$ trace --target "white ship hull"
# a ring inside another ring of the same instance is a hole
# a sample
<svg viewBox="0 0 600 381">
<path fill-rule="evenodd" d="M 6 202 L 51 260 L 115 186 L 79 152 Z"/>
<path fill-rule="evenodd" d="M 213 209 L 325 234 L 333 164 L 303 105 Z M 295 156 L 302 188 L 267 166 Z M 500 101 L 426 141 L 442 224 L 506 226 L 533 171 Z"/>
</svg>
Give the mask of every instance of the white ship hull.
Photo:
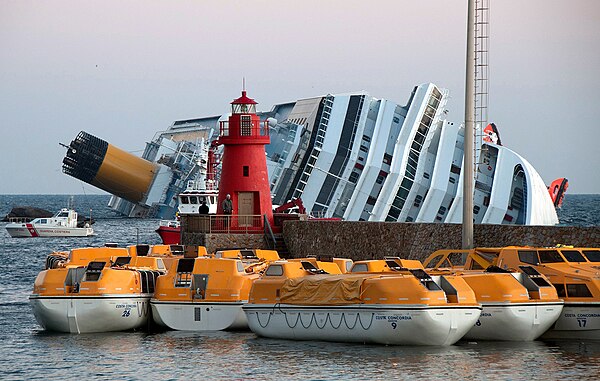
<svg viewBox="0 0 600 381">
<path fill-rule="evenodd" d="M 79 228 L 57 227 L 37 227 L 29 223 L 11 223 L 6 225 L 6 228 L 11 237 L 17 238 L 26 237 L 24 238 L 35 237 L 83 237 L 93 235 L 93 228 Z"/>
<path fill-rule="evenodd" d="M 328 306 L 324 307 L 281 305 L 249 305 L 243 307 L 248 319 L 249 328 L 258 335 L 271 338 L 299 340 L 314 340 L 344 342 L 373 343 L 391 345 L 452 345 L 463 337 L 477 321 L 482 310 L 478 307 L 447 308 L 439 307 L 378 305 L 364 306 Z"/>
<path fill-rule="evenodd" d="M 242 308 L 243 303 L 202 303 L 180 302 L 168 302 L 152 300 L 151 303 L 153 318 L 156 323 L 174 330 L 195 331 L 241 330 L 248 330 L 248 325 L 247 320 Z"/>
<path fill-rule="evenodd" d="M 467 333 L 463 338 L 471 340 L 525 341 L 530 341 L 534 340 L 546 332 L 559 317 L 563 308 L 562 302 L 556 303 L 540 303 L 508 304 L 482 304 L 483 309 L 479 318 L 474 326 Z"/>
<path fill-rule="evenodd" d="M 80 296 L 42 297 L 32 294 L 30 301 L 36 319 L 43 328 L 50 331 L 73 333 L 87 333 L 131 330 L 143 327 L 148 323 L 149 311 L 149 302 L 150 296 L 131 295 L 101 296 L 90 297 Z"/>
<path fill-rule="evenodd" d="M 542 337 L 546 339 L 583 339 L 600 340 L 600 303 L 565 303 L 563 310 L 552 329 L 548 330 Z"/>
</svg>

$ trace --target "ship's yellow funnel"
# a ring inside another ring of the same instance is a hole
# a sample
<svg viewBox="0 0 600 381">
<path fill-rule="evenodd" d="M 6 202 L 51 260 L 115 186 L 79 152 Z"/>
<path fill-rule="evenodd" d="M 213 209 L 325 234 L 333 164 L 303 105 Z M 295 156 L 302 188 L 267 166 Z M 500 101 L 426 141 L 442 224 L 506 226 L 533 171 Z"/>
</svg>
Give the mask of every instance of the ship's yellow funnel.
<svg viewBox="0 0 600 381">
<path fill-rule="evenodd" d="M 155 176 L 158 171 L 158 166 L 151 162 L 133 155 L 83 131 L 82 130 L 69 146 L 63 162 L 63 172 L 133 203 L 137 203 L 144 200 Z"/>
</svg>

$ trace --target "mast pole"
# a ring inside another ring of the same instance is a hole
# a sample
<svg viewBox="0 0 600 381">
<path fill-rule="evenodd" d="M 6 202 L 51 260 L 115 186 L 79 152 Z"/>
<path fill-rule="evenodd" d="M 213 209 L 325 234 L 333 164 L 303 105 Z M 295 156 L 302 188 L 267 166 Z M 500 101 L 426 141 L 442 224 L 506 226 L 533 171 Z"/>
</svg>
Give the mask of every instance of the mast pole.
<svg viewBox="0 0 600 381">
<path fill-rule="evenodd" d="M 466 79 L 465 88 L 465 128 L 463 176 L 463 205 L 462 228 L 462 249 L 473 249 L 473 196 L 474 160 L 474 89 L 475 41 L 474 30 L 475 22 L 474 18 L 475 14 L 475 0 L 467 0 L 468 4 L 467 27 Z"/>
</svg>

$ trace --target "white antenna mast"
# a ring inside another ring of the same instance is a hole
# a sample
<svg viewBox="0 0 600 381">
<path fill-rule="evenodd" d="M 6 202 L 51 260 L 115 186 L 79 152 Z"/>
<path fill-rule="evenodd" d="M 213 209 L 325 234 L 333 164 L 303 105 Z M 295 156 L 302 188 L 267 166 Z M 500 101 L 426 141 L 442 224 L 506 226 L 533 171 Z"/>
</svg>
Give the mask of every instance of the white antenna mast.
<svg viewBox="0 0 600 381">
<path fill-rule="evenodd" d="M 463 203 L 462 226 L 462 249 L 473 249 L 473 212 L 474 150 L 474 103 L 475 83 L 474 79 L 475 51 L 475 39 L 474 33 L 475 19 L 474 15 L 475 11 L 475 0 L 468 0 L 467 35 L 466 70 L 465 93 L 465 134 L 463 172 Z"/>
</svg>

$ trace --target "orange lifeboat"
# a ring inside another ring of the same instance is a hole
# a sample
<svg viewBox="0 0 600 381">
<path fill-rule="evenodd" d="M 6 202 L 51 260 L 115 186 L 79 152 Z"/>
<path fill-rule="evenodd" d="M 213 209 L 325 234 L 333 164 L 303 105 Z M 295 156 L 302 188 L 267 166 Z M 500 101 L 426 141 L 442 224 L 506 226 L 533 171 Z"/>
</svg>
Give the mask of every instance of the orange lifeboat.
<svg viewBox="0 0 600 381">
<path fill-rule="evenodd" d="M 451 345 L 460 339 L 478 320 L 481 308 L 469 286 L 459 277 L 452 276 L 444 277 L 446 283 L 441 287 L 423 272 L 397 274 L 393 273 L 342 273 L 338 270 L 330 274 L 306 261 L 277 261 L 270 264 L 262 277 L 255 281 L 249 296 L 249 302 L 243 306 L 251 330 L 262 337 L 298 340 L 316 340 L 403 345 Z"/>
</svg>

